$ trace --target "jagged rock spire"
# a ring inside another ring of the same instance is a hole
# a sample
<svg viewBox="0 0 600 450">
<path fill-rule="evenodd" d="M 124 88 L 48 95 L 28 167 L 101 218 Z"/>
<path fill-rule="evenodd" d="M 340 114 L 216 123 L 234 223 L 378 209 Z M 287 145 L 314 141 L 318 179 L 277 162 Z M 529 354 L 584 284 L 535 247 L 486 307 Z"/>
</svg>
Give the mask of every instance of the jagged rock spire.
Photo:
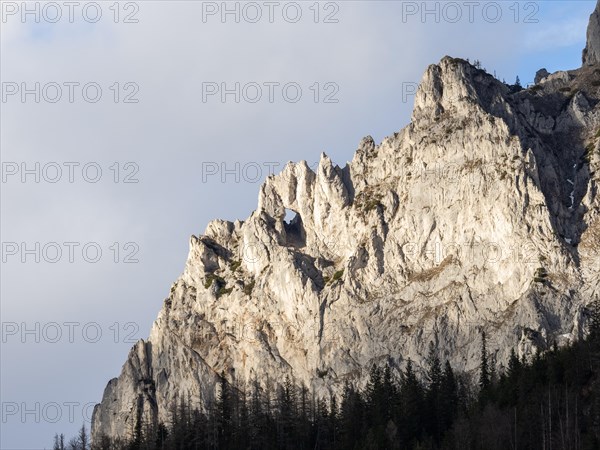
<svg viewBox="0 0 600 450">
<path fill-rule="evenodd" d="M 594 12 L 591 14 L 587 30 L 587 40 L 585 49 L 583 50 L 582 59 L 583 65 L 592 65 L 600 62 L 600 0 L 598 0 Z"/>
</svg>

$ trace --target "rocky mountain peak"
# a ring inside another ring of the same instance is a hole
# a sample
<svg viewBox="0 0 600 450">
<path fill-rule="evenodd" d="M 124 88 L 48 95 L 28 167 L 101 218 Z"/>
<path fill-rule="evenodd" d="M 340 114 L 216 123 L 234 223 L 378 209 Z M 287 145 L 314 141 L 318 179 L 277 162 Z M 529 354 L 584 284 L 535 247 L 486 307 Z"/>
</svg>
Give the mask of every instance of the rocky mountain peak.
<svg viewBox="0 0 600 450">
<path fill-rule="evenodd" d="M 582 55 L 582 61 L 583 65 L 593 65 L 600 62 L 600 1 L 598 1 L 595 9 L 590 16 L 587 32 L 587 42 Z"/>
<path fill-rule="evenodd" d="M 460 59 L 447 57 L 427 68 L 416 96 L 411 124 L 377 144 L 370 136 L 362 139 L 351 163 L 339 168 L 323 153 L 315 172 L 305 162 L 289 163 L 281 173 L 268 177 L 259 190 L 257 209 L 244 221 L 211 221 L 202 236 L 192 236 L 185 271 L 171 288 L 148 339 L 135 344 L 120 376 L 108 384 L 101 403 L 94 409 L 93 435 L 126 436 L 140 415 L 151 422 L 167 421 L 170 408 L 184 395 L 197 405 L 209 405 L 221 373 L 232 383 L 244 384 L 256 379 L 269 388 L 288 377 L 321 395 L 338 394 L 346 381 L 362 386 L 373 363 L 387 362 L 397 372 L 411 359 L 418 372 L 431 341 L 454 367 L 468 373 L 477 369 L 481 330 L 488 332 L 488 347 L 498 363 L 506 362 L 512 347 L 524 356 L 583 336 L 588 301 L 600 292 L 600 179 L 600 72 L 592 66 L 544 75 L 528 90 L 506 85 L 484 71 Z M 595 53 L 587 40 L 589 59 Z"/>
</svg>

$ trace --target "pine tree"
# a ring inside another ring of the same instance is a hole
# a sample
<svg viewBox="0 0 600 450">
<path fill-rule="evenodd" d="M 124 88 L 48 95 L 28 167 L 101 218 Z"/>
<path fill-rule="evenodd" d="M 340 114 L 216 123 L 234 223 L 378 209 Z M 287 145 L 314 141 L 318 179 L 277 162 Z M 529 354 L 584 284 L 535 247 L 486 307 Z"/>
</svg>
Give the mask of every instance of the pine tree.
<svg viewBox="0 0 600 450">
<path fill-rule="evenodd" d="M 367 384 L 365 394 L 366 392 L 366 400 L 368 411 L 368 422 L 370 426 L 375 427 L 383 424 L 383 382 L 381 370 L 376 364 L 373 364 L 370 371 L 370 375 Z"/>
<path fill-rule="evenodd" d="M 78 434 L 77 441 L 79 450 L 88 450 L 89 448 L 89 443 L 90 445 L 89 439 L 85 425 L 86 424 L 83 424 L 80 429 Z"/>
<path fill-rule="evenodd" d="M 430 342 L 427 360 L 427 367 L 426 378 L 427 382 L 426 401 L 428 412 L 425 423 L 428 433 L 433 437 L 435 442 L 439 444 L 441 438 L 440 433 L 442 419 L 440 413 L 440 391 L 442 380 L 442 373 L 441 364 L 433 342 Z"/>
<path fill-rule="evenodd" d="M 176 443 L 179 435 L 179 428 L 180 424 L 179 415 L 179 411 L 177 397 L 173 402 L 170 407 L 170 424 L 169 443 L 172 444 Z"/>
<path fill-rule="evenodd" d="M 261 439 L 261 429 L 264 423 L 263 400 L 262 398 L 260 385 L 257 380 L 254 380 L 251 385 L 251 389 L 249 411 L 249 443 L 253 448 L 254 446 L 258 447 Z"/>
<path fill-rule="evenodd" d="M 591 317 L 588 336 L 590 341 L 596 345 L 600 340 L 600 299 L 595 299 L 590 305 Z"/>
<path fill-rule="evenodd" d="M 142 426 L 143 404 L 143 398 L 141 394 L 139 394 L 137 400 L 134 421 L 133 423 L 134 427 L 132 431 L 132 438 L 129 445 L 129 450 L 139 450 L 141 447 L 143 437 L 142 434 Z"/>
<path fill-rule="evenodd" d="M 239 393 L 239 405 L 238 420 L 239 422 L 237 427 L 238 431 L 235 444 L 236 448 L 242 448 L 247 439 L 250 434 L 250 417 L 245 386 L 238 387 Z"/>
<path fill-rule="evenodd" d="M 515 351 L 512 347 L 509 358 L 507 371 L 505 383 L 508 388 L 508 399 L 510 405 L 516 405 L 518 401 L 519 397 L 519 391 L 520 377 L 522 370 L 522 365 Z"/>
<path fill-rule="evenodd" d="M 440 411 L 442 431 L 446 431 L 449 430 L 458 411 L 458 384 L 449 361 L 446 361 L 442 378 L 440 390 Z"/>
<path fill-rule="evenodd" d="M 487 349 L 486 334 L 487 333 L 483 332 L 482 333 L 480 361 L 479 384 L 481 394 L 485 395 L 490 385 L 490 380 L 489 357 Z"/>
<path fill-rule="evenodd" d="M 428 367 L 426 376 L 428 384 L 428 392 L 432 393 L 436 396 L 439 391 L 440 385 L 441 385 L 442 375 L 441 363 L 434 345 L 433 342 L 430 342 L 428 354 L 427 359 L 427 363 Z"/>
<path fill-rule="evenodd" d="M 332 449 L 333 448 L 337 448 L 339 439 L 339 414 L 337 398 L 334 394 L 331 394 L 330 399 L 329 423 L 328 422 L 329 434 Z"/>
<path fill-rule="evenodd" d="M 409 358 L 406 368 L 402 374 L 400 392 L 402 408 L 403 426 L 399 427 L 402 431 L 402 437 L 404 442 L 404 446 L 410 446 L 416 440 L 420 438 L 422 430 L 422 414 L 424 413 L 423 390 L 413 369 L 412 362 Z"/>
<path fill-rule="evenodd" d="M 363 431 L 365 427 L 364 406 L 360 394 L 356 391 L 352 385 L 347 382 L 344 386 L 344 390 L 340 407 L 340 434 L 341 448 L 352 448 L 364 435 Z"/>
<path fill-rule="evenodd" d="M 161 449 L 161 450 L 165 448 L 165 442 L 167 441 L 169 432 L 165 424 L 161 422 L 161 423 L 158 424 L 156 436 L 155 447 L 157 449 Z"/>
<path fill-rule="evenodd" d="M 222 371 L 219 383 L 219 390 L 217 398 L 216 409 L 217 416 L 216 420 L 219 448 L 228 448 L 230 444 L 230 438 L 233 432 L 232 409 L 232 398 L 229 384 L 226 379 L 224 374 Z"/>
<path fill-rule="evenodd" d="M 511 92 L 514 93 L 521 91 L 523 88 L 520 81 L 519 77 L 517 75 L 515 83 L 511 86 L 510 87 Z"/>
<path fill-rule="evenodd" d="M 54 450 L 62 450 L 60 446 L 60 443 L 58 434 L 55 434 L 54 438 L 53 449 Z"/>
<path fill-rule="evenodd" d="M 92 448 L 95 450 L 112 450 L 116 448 L 116 445 L 113 445 L 113 441 L 110 437 L 105 434 L 100 435 L 94 442 L 94 444 Z M 63 447 L 59 450 L 64 450 L 64 445 Z"/>
<path fill-rule="evenodd" d="M 316 448 L 327 448 L 330 440 L 329 419 L 329 413 L 325 399 L 321 398 L 317 399 L 316 410 L 315 425 L 316 435 Z"/>
<path fill-rule="evenodd" d="M 80 450 L 79 446 L 79 442 L 77 438 L 75 437 L 74 437 L 70 439 L 68 445 L 68 450 Z"/>
<path fill-rule="evenodd" d="M 310 420 L 311 414 L 311 408 L 308 388 L 303 384 L 300 389 L 299 398 L 299 424 L 297 428 L 301 444 L 300 447 L 307 447 L 311 437 L 311 424 Z"/>
<path fill-rule="evenodd" d="M 278 433 L 280 446 L 287 448 L 294 444 L 295 434 L 295 419 L 297 414 L 296 393 L 296 389 L 288 374 L 283 385 L 279 387 L 278 404 L 279 404 L 278 425 Z"/>
<path fill-rule="evenodd" d="M 514 348 L 512 348 L 509 358 L 508 366 L 508 370 L 507 374 L 509 378 L 516 380 L 520 374 L 521 370 L 521 362 L 517 356 Z"/>
<path fill-rule="evenodd" d="M 383 412 L 383 416 L 387 423 L 387 421 L 395 419 L 396 409 L 398 401 L 397 399 L 398 395 L 396 385 L 393 379 L 390 365 L 387 363 L 384 371 L 382 383 L 382 399 L 384 411 Z"/>
</svg>

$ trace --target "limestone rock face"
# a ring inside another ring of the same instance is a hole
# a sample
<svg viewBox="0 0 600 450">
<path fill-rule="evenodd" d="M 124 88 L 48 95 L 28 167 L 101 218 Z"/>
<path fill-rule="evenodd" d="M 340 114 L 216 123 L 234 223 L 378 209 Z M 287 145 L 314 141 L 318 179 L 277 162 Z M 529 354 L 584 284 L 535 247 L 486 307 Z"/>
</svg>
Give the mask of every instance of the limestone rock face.
<svg viewBox="0 0 600 450">
<path fill-rule="evenodd" d="M 238 385 L 256 379 L 266 386 L 279 384 L 287 375 L 322 395 L 340 392 L 346 380 L 363 385 L 371 364 L 388 362 L 399 371 L 409 358 L 420 368 L 430 341 L 435 343 L 443 360 L 448 359 L 457 370 L 476 371 L 482 330 L 487 331 L 489 347 L 498 364 L 506 362 L 512 347 L 523 355 L 583 336 L 588 304 L 600 291 L 600 200 L 597 192 L 600 173 L 600 75 L 591 67 L 548 75 L 540 85 L 514 93 L 509 87 L 463 60 L 446 57 L 426 70 L 417 94 L 411 124 L 377 144 L 369 136 L 361 141 L 352 161 L 341 169 L 324 154 L 315 172 L 304 162 L 288 164 L 280 174 L 267 178 L 260 190 L 257 209 L 243 222 L 212 221 L 201 237 L 192 236 L 185 270 L 171 288 L 147 341 L 139 341 L 133 348 L 120 376 L 110 381 L 93 417 L 92 435 L 128 436 L 137 417 L 167 422 L 170 408 L 183 396 L 199 406 L 211 403 L 220 374 Z M 285 210 L 293 210 L 297 216 L 287 224 Z"/>
<path fill-rule="evenodd" d="M 582 55 L 582 61 L 583 65 L 592 65 L 600 62 L 600 0 L 599 0 L 593 13 L 591 14 L 587 31 L 587 43 Z"/>
<path fill-rule="evenodd" d="M 547 77 L 547 76 L 551 74 L 544 68 L 538 70 L 535 75 L 534 82 L 536 84 L 538 84 Z"/>
</svg>

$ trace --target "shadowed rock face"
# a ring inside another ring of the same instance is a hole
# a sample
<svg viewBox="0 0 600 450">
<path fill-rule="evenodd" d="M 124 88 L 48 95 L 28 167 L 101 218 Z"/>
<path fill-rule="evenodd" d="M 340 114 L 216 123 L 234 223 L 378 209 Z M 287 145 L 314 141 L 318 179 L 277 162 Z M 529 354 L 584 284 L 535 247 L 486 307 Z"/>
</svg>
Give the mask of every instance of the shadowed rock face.
<svg viewBox="0 0 600 450">
<path fill-rule="evenodd" d="M 291 163 L 277 176 L 269 176 L 260 189 L 257 208 L 245 222 L 212 221 L 201 237 L 192 236 L 185 270 L 172 287 L 147 340 L 134 345 L 119 377 L 111 380 L 93 414 L 92 435 L 128 436 L 139 416 L 150 422 L 167 422 L 169 409 L 183 396 L 199 406 L 212 402 L 220 374 L 240 385 L 256 378 L 268 388 L 289 376 L 321 395 L 340 392 L 346 380 L 363 385 L 372 363 L 387 362 L 398 371 L 409 357 L 419 369 L 430 341 L 436 342 L 441 357 L 460 370 L 477 370 L 481 331 L 488 333 L 488 346 L 499 363 L 506 361 L 513 347 L 523 356 L 582 336 L 587 314 L 585 305 L 600 292 L 600 70 L 592 66 L 547 75 L 531 88 L 514 93 L 507 86 L 463 60 L 446 57 L 426 70 L 416 98 L 411 124 L 378 145 L 368 136 L 361 141 L 351 163 L 340 169 L 324 153 L 314 173 L 305 162 Z M 297 218 L 287 225 L 285 209 L 297 212 Z"/>
<path fill-rule="evenodd" d="M 587 42 L 586 47 L 583 51 L 582 59 L 583 65 L 592 65 L 600 62 L 600 0 L 599 0 L 593 13 L 591 14 L 587 31 Z"/>
</svg>

